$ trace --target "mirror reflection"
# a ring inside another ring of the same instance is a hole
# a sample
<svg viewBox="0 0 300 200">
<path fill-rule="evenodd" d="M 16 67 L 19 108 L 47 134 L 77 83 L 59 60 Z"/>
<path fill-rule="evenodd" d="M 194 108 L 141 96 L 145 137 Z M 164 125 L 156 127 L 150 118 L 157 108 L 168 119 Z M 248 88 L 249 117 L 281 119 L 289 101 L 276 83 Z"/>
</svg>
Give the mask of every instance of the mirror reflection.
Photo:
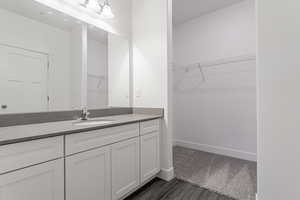
<svg viewBox="0 0 300 200">
<path fill-rule="evenodd" d="M 87 59 L 87 105 L 88 109 L 96 109 L 110 107 L 128 107 L 130 103 L 129 102 L 129 44 L 127 40 L 119 36 L 113 35 L 102 30 L 96 28 L 92 26 L 88 26 Z"/>
<path fill-rule="evenodd" d="M 40 4 L 32 0 L 0 0 L 0 23 L 1 27 L 0 38 L 0 114 L 57 111 L 80 109 L 86 108 L 95 109 L 110 107 L 129 107 L 129 45 L 127 40 L 84 23 L 74 18 Z M 84 30 L 87 34 L 84 37 Z"/>
<path fill-rule="evenodd" d="M 103 108 L 108 107 L 108 65 L 108 33 L 104 31 L 95 29 L 93 26 L 88 26 L 87 59 L 87 108 L 92 109 Z"/>
</svg>

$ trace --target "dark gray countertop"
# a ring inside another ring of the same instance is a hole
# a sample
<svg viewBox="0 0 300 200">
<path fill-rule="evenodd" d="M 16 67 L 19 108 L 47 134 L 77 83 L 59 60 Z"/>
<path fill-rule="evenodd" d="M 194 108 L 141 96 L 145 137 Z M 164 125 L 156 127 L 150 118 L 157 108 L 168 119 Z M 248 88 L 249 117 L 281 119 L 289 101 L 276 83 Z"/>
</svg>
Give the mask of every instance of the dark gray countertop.
<svg viewBox="0 0 300 200">
<path fill-rule="evenodd" d="M 16 143 L 24 142 L 34 140 L 47 138 L 52 137 L 61 136 L 83 132 L 101 129 L 111 127 L 123 125 L 133 123 L 145 121 L 162 118 L 164 116 L 162 115 L 138 114 L 128 114 L 124 115 L 116 115 L 98 118 L 92 118 L 93 120 L 97 119 L 98 120 L 108 120 L 113 122 L 105 124 L 100 125 L 96 125 L 78 126 L 74 125 L 75 122 L 78 122 L 78 120 L 63 121 L 46 123 L 26 125 L 19 126 L 1 127 L 0 130 L 0 145 L 6 145 Z"/>
</svg>

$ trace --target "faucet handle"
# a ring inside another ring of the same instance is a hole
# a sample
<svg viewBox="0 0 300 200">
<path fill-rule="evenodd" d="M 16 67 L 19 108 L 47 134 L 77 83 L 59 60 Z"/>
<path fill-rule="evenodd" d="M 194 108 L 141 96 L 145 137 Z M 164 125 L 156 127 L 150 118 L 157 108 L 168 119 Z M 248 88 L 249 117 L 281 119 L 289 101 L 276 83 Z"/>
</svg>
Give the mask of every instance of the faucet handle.
<svg viewBox="0 0 300 200">
<path fill-rule="evenodd" d="M 83 120 L 87 120 L 90 113 L 89 113 L 87 108 L 83 108 L 81 114 L 81 119 Z"/>
</svg>

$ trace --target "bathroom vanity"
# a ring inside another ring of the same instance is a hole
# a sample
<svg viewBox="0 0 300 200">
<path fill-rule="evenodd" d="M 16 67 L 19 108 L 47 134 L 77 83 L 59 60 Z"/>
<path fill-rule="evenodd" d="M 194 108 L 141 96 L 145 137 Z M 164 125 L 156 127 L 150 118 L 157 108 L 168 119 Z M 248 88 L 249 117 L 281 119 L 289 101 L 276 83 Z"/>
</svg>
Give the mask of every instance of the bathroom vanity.
<svg viewBox="0 0 300 200">
<path fill-rule="evenodd" d="M 58 9 L 51 8 L 34 0 L 1 0 L 0 5 L 0 23 L 2 30 L 0 34 L 0 200 L 117 200 L 124 198 L 157 175 L 161 171 L 160 162 L 160 134 L 162 114 L 143 114 L 133 112 L 130 60 L 130 36 L 116 34 L 108 29 L 101 29 L 101 19 L 95 12 L 92 16 L 87 8 L 74 1 L 69 1 L 70 5 L 66 2 L 65 6 L 77 6 L 81 13 L 87 12 L 87 17 L 81 17 L 70 15 Z M 92 24 L 87 18 L 92 19 Z"/>
<path fill-rule="evenodd" d="M 77 121 L 65 121 L 18 126 L 4 127 L 0 128 L 0 200 L 19 200 L 24 199 L 29 200 L 80 200 L 84 199 L 95 200 L 112 200 L 123 199 L 158 174 L 160 170 L 160 141 L 161 115 L 127 114 L 129 115 L 118 115 L 91 119 L 95 121 L 103 121 L 108 122 L 101 125 L 76 125 Z M 31 133 L 27 130 L 38 133 Z M 8 131 L 11 135 L 7 136 Z"/>
</svg>

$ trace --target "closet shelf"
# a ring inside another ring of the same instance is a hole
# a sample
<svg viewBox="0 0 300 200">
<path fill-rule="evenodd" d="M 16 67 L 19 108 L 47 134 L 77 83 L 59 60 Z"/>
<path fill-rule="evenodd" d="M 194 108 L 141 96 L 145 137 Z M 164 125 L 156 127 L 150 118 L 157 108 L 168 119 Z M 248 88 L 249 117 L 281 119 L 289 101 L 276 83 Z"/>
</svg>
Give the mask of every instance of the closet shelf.
<svg viewBox="0 0 300 200">
<path fill-rule="evenodd" d="M 214 60 L 216 61 L 204 62 L 200 62 L 188 65 L 184 67 L 175 67 L 174 66 L 173 71 L 182 70 L 186 73 L 188 73 L 193 70 L 199 70 L 200 74 L 201 82 L 197 85 L 201 85 L 207 82 L 207 75 L 204 69 L 204 68 L 213 67 L 229 64 L 235 63 L 239 63 L 251 61 L 255 61 L 256 60 L 256 56 L 254 55 L 241 55 L 243 56 L 232 57 L 224 59 Z M 179 81 L 180 82 L 183 80 Z"/>
<path fill-rule="evenodd" d="M 228 64 L 235 63 L 250 61 L 254 61 L 256 60 L 256 56 L 254 55 L 241 55 L 243 56 L 232 57 L 223 59 L 219 59 L 214 61 L 204 62 L 199 62 L 190 64 L 183 67 L 175 67 L 174 65 L 173 69 L 174 71 L 179 70 L 183 70 L 187 72 L 192 69 L 198 68 L 201 70 L 204 68 L 216 66 Z"/>
</svg>

